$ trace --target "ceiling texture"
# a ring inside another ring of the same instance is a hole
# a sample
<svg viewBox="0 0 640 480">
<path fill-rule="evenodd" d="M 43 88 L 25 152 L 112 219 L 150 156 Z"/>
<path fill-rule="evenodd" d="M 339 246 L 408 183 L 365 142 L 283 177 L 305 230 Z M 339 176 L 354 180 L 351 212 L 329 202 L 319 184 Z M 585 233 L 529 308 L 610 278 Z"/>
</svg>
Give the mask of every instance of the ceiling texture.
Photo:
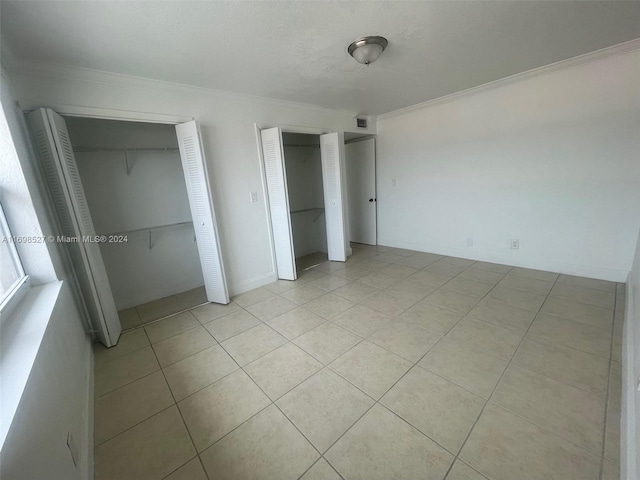
<svg viewBox="0 0 640 480">
<path fill-rule="evenodd" d="M 353 111 L 363 114 L 380 114 L 439 97 L 640 37 L 640 2 L 594 1 L 303 1 L 149 1 L 145 2 L 95 1 L 1 1 L 1 31 L 3 44 L 17 60 L 76 66 L 165 81 Z M 346 52 L 347 45 L 362 35 L 382 35 L 390 44 L 378 61 L 368 67 L 355 62 Z"/>
</svg>

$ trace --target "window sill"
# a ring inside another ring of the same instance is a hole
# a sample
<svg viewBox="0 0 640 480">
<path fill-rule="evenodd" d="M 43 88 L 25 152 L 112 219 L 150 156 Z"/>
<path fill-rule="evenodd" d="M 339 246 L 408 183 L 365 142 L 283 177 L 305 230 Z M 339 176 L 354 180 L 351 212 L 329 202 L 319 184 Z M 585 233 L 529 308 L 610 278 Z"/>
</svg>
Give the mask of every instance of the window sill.
<svg viewBox="0 0 640 480">
<path fill-rule="evenodd" d="M 59 296 L 62 285 L 62 281 L 56 281 L 41 286 L 31 287 L 17 306 L 7 315 L 2 317 L 0 341 L 0 402 L 2 409 L 0 416 L 0 452 L 3 446 L 27 383 L 28 379 Z"/>
</svg>

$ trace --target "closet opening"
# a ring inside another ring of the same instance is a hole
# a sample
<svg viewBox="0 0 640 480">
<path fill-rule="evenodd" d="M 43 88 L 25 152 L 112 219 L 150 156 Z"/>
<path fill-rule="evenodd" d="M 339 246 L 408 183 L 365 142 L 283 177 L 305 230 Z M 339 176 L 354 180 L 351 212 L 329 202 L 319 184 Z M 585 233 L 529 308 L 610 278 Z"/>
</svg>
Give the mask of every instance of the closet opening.
<svg viewBox="0 0 640 480">
<path fill-rule="evenodd" d="M 297 272 L 310 268 L 328 260 L 326 224 L 319 135 L 314 135 L 283 132 L 283 141 L 285 165 L 293 241 L 294 256 Z"/>
<path fill-rule="evenodd" d="M 177 124 L 151 123 L 60 115 L 51 109 L 40 108 L 27 115 L 58 224 L 59 238 L 67 238 L 62 249 L 73 279 L 73 290 L 79 306 L 89 320 L 92 334 L 107 347 L 117 344 L 121 332 L 189 309 L 207 302 L 228 303 L 229 299 L 205 157 L 199 128 L 195 120 Z"/>
</svg>

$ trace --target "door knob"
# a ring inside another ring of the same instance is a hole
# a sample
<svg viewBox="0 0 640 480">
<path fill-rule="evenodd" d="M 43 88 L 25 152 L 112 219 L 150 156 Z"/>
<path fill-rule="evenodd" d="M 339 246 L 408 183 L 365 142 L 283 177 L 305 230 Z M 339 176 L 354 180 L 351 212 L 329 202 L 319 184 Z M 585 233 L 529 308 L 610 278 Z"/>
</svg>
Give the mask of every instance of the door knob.
<svg viewBox="0 0 640 480">
<path fill-rule="evenodd" d="M 373 202 L 374 200 L 375 199 L 371 198 L 370 197 L 369 202 Z"/>
</svg>

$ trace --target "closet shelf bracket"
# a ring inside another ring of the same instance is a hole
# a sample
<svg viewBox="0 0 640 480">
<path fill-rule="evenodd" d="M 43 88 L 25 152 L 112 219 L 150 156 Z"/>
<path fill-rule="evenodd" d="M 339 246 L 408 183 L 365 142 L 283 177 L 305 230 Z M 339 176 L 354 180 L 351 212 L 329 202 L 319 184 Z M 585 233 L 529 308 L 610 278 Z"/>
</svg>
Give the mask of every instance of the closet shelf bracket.
<svg viewBox="0 0 640 480">
<path fill-rule="evenodd" d="M 129 163 L 129 160 L 126 149 L 125 151 L 123 151 L 125 162 L 125 166 L 127 175 L 129 176 L 132 170 L 132 166 L 134 165 Z"/>
</svg>

